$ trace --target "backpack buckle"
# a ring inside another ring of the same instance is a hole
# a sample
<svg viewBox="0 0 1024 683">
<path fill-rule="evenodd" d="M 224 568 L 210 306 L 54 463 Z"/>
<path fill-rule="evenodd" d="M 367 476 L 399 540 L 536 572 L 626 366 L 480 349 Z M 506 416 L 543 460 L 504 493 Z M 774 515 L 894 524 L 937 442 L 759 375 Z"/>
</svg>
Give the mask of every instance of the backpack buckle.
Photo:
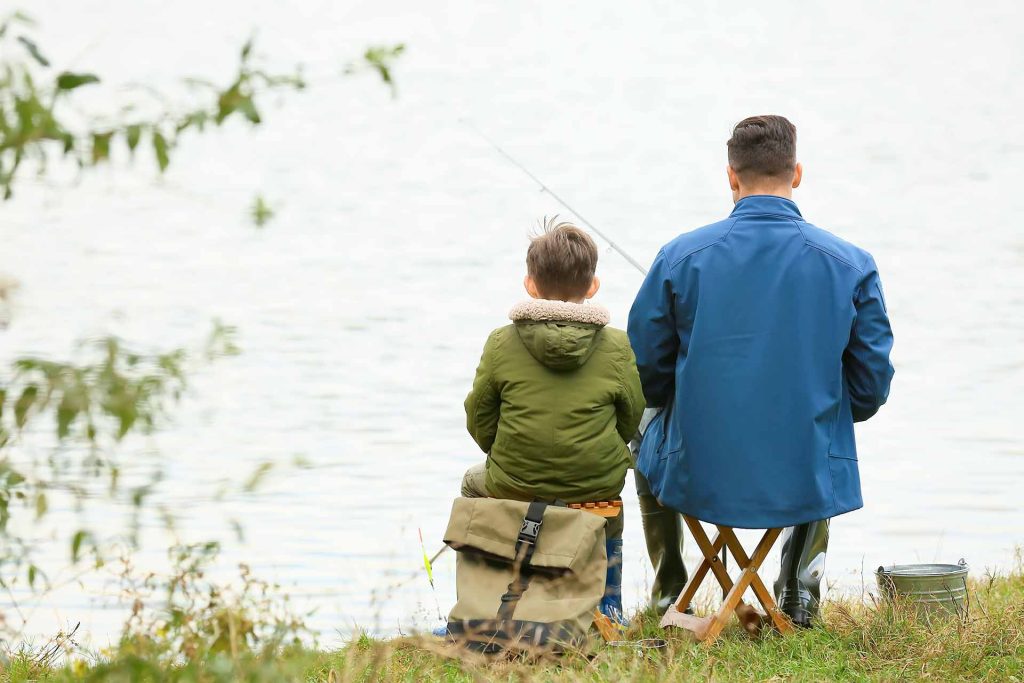
<svg viewBox="0 0 1024 683">
<path fill-rule="evenodd" d="M 541 527 L 542 521 L 533 521 L 525 518 L 524 520 L 519 533 L 519 540 L 522 542 L 530 543 L 532 544 L 536 542 Z"/>
</svg>

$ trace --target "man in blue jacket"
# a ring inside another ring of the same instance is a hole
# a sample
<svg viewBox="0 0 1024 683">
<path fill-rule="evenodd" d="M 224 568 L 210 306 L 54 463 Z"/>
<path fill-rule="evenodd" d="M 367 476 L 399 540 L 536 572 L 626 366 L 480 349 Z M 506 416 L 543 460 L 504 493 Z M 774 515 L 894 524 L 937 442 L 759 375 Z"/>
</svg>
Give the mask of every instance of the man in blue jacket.
<svg viewBox="0 0 1024 683">
<path fill-rule="evenodd" d="M 796 128 L 782 116 L 755 116 L 737 124 L 728 143 L 728 176 L 736 207 L 727 219 L 676 237 L 659 251 L 631 310 L 628 329 L 649 407 L 661 409 L 646 429 L 638 457 L 638 488 L 648 485 L 656 503 L 708 522 L 743 528 L 790 527 L 784 537 L 782 569 L 774 588 L 779 605 L 798 625 L 808 625 L 817 608 L 829 518 L 862 507 L 853 423 L 871 418 L 887 398 L 894 370 L 889 359 L 893 341 L 876 264 L 867 252 L 805 221 L 791 197 L 802 178 L 802 166 L 796 162 Z M 669 538 L 659 546 L 669 554 L 679 551 Z M 661 576 L 663 585 L 680 582 Z"/>
</svg>

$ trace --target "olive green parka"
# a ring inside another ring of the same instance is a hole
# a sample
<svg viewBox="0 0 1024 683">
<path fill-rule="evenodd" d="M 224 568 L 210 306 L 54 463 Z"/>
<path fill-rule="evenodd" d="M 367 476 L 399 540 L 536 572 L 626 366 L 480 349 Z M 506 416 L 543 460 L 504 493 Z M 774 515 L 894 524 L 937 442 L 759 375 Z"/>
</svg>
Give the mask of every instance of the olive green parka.
<svg viewBox="0 0 1024 683">
<path fill-rule="evenodd" d="M 631 460 L 627 443 L 636 433 L 645 405 L 634 356 L 625 331 L 607 327 L 608 311 L 597 305 L 535 299 L 518 304 L 509 314 L 513 324 L 494 330 L 486 342 L 473 387 L 465 402 L 468 432 L 487 455 L 486 484 L 490 496 L 522 500 L 558 498 L 567 502 L 603 501 L 620 495 Z"/>
</svg>

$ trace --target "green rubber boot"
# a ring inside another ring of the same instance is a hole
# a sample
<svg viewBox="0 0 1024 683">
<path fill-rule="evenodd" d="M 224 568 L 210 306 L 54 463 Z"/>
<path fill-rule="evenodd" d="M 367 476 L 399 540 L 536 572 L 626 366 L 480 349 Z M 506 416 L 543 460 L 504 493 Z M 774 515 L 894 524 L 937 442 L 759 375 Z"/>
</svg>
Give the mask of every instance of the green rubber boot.
<svg viewBox="0 0 1024 683">
<path fill-rule="evenodd" d="M 651 605 L 656 608 L 659 614 L 664 614 L 676 599 L 686 585 L 688 576 L 683 560 L 683 548 L 682 517 L 678 512 L 662 506 L 651 492 L 648 482 L 640 472 L 635 470 L 635 479 L 644 533 L 648 553 L 654 572 L 654 578 L 651 597 Z"/>
</svg>

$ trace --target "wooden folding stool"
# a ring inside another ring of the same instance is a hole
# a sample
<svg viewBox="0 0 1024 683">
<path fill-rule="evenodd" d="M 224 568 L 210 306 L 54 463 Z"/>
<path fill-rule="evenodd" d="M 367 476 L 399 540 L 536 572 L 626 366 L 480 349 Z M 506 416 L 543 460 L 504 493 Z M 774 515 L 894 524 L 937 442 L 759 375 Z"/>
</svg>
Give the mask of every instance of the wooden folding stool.
<svg viewBox="0 0 1024 683">
<path fill-rule="evenodd" d="M 741 604 L 743 595 L 748 587 L 752 589 L 771 623 L 783 634 L 793 633 L 795 629 L 787 617 L 779 611 L 773 597 L 757 574 L 758 570 L 781 533 L 781 528 L 767 529 L 749 557 L 738 540 L 732 527 L 716 525 L 717 533 L 713 541 L 708 538 L 699 520 L 687 515 L 682 515 L 703 556 L 703 560 L 690 578 L 673 607 L 669 608 L 661 623 L 662 628 L 679 627 L 691 631 L 700 640 L 710 644 L 718 637 L 729 619 Z M 710 570 L 727 593 L 718 611 L 710 618 L 701 618 L 685 613 L 701 584 Z M 734 584 L 718 554 L 724 547 L 729 551 L 742 571 Z"/>
</svg>

